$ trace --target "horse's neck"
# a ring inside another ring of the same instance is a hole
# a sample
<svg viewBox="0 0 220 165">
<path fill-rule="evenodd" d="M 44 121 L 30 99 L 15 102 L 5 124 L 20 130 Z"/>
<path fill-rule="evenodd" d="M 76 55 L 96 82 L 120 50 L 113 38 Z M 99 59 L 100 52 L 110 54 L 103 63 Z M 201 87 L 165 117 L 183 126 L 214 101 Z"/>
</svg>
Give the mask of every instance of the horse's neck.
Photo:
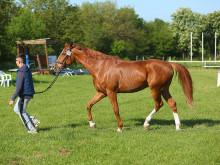
<svg viewBox="0 0 220 165">
<path fill-rule="evenodd" d="M 76 55 L 76 59 L 78 63 L 82 64 L 89 73 L 94 77 L 97 72 L 98 74 L 99 67 L 99 63 L 102 61 L 98 58 L 96 58 L 89 56 L 91 55 L 82 54 L 78 55 L 80 54 Z"/>
</svg>

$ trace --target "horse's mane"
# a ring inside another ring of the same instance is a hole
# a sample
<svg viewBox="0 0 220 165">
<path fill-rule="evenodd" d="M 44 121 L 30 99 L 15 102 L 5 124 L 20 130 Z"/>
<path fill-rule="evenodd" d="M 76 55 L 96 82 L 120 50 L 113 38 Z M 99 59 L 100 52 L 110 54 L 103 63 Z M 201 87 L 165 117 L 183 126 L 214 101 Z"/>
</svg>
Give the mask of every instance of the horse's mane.
<svg viewBox="0 0 220 165">
<path fill-rule="evenodd" d="M 98 51 L 93 50 L 86 47 L 81 47 L 83 46 L 76 45 L 75 48 L 79 50 L 81 50 L 88 56 L 94 59 L 102 60 L 106 58 L 107 56 L 107 55 Z"/>
</svg>

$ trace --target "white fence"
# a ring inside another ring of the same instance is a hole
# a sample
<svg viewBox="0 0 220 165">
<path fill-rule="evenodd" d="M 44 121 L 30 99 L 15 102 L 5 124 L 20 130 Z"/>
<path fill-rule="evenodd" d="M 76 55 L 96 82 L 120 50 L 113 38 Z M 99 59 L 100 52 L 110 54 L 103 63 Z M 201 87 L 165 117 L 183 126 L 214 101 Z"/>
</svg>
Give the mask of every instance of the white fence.
<svg viewBox="0 0 220 165">
<path fill-rule="evenodd" d="M 220 67 L 220 65 L 215 66 L 213 65 L 214 66 L 208 65 L 206 64 L 209 63 L 216 63 L 220 64 L 220 61 L 171 61 L 171 60 L 168 62 L 181 63 L 202 63 L 205 65 L 202 67 L 209 68 L 216 68 Z"/>
</svg>

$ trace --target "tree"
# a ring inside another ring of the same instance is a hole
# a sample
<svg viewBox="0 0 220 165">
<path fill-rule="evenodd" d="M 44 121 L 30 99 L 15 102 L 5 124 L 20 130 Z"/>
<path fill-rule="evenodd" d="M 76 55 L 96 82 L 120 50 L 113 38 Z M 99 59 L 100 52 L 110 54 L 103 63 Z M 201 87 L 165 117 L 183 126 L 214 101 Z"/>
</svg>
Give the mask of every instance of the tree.
<svg viewBox="0 0 220 165">
<path fill-rule="evenodd" d="M 80 19 L 82 24 L 81 23 L 81 28 L 83 32 L 84 38 L 84 45 L 90 48 L 101 51 L 102 52 L 108 54 L 110 51 L 110 46 L 112 42 L 111 38 L 109 38 L 109 36 L 106 32 L 105 25 L 109 22 L 111 22 L 111 18 L 115 13 L 116 7 L 115 3 L 111 3 L 110 1 L 105 1 L 107 2 L 99 2 L 91 3 L 87 2 L 82 4 L 81 9 Z"/>
<path fill-rule="evenodd" d="M 59 52 L 63 49 L 63 46 L 66 41 L 67 37 L 65 33 L 68 27 L 69 28 L 73 25 L 67 22 L 66 20 L 68 17 L 69 21 L 70 22 L 74 20 L 70 17 L 70 13 L 73 13 L 75 9 L 74 7 L 69 5 L 68 0 L 20 0 L 23 8 L 26 9 L 30 10 L 32 14 L 34 14 L 37 20 L 41 20 L 45 27 L 42 38 L 52 38 L 56 39 L 57 42 L 56 47 L 56 51 Z M 54 52 L 53 48 L 48 47 L 50 48 L 50 52 Z M 67 23 L 67 25 L 63 24 Z M 37 39 L 39 38 L 34 38 Z"/>
<path fill-rule="evenodd" d="M 8 59 L 9 55 L 8 51 L 7 50 L 8 44 L 8 40 L 6 35 L 5 35 L 8 24 L 10 21 L 12 17 L 13 17 L 17 10 L 16 3 L 15 5 L 14 0 L 0 0 L 0 9 L 1 7 L 0 14 L 0 32 L 0 61 L 4 61 Z"/>
<path fill-rule="evenodd" d="M 135 56 L 141 54 L 141 49 L 139 49 L 140 41 L 141 41 L 143 24 L 143 19 L 138 18 L 138 16 L 135 12 L 133 8 L 128 8 L 128 7 L 117 9 L 115 3 L 109 1 L 105 1 L 107 2 L 84 3 L 81 8 L 81 14 L 80 14 L 82 25 L 81 25 L 84 37 L 84 45 L 93 49 L 95 49 L 107 54 L 113 54 L 122 58 L 128 57 L 133 58 L 132 56 Z M 120 51 L 120 54 L 116 55 L 116 51 L 117 53 L 123 44 L 123 51 Z"/>
<path fill-rule="evenodd" d="M 148 56 L 148 58 L 156 57 L 161 59 L 163 57 L 173 56 L 176 55 L 176 54 L 173 37 L 172 38 L 172 33 L 169 27 L 170 25 L 170 24 L 163 21 L 164 20 L 158 19 L 157 18 L 153 21 L 147 22 L 144 24 L 144 32 L 145 30 L 144 37 L 142 37 L 146 39 L 142 40 L 146 43 L 143 43 L 143 47 L 145 48 L 143 56 Z"/>
<path fill-rule="evenodd" d="M 157 29 L 156 32 L 154 39 L 155 48 L 154 55 L 157 57 L 166 57 L 171 56 L 176 54 L 175 52 L 174 41 L 172 37 L 172 35 L 171 31 L 169 27 L 169 23 L 165 23 L 164 21 L 157 19 L 155 19 L 156 29 Z"/>
<path fill-rule="evenodd" d="M 136 56 L 142 55 L 143 51 L 139 48 L 142 42 L 143 30 L 143 26 L 144 22 L 143 19 L 139 18 L 137 14 L 135 14 L 135 10 L 132 8 L 125 7 L 117 10 L 110 16 L 112 17 L 108 19 L 108 21 L 104 23 L 104 26 L 105 32 L 109 38 L 114 41 L 113 45 L 110 47 L 114 47 L 116 42 L 124 41 L 124 46 L 123 57 L 121 53 L 120 56 L 123 58 L 127 57 L 131 59 L 132 59 Z"/>
<path fill-rule="evenodd" d="M 46 27 L 45 32 L 45 38 L 60 38 L 61 31 L 64 30 L 60 27 L 64 19 L 65 21 L 68 11 L 68 4 L 67 0 L 21 0 L 21 3 L 23 7 L 28 9 L 33 13 L 34 13 L 37 19 L 42 20 Z"/>
<path fill-rule="evenodd" d="M 35 14 L 33 13 L 28 9 L 24 9 L 19 16 L 13 17 L 8 27 L 7 33 L 11 36 L 9 37 L 14 39 L 12 40 L 28 40 L 44 37 L 45 25 L 41 19 L 36 18 Z"/>
<path fill-rule="evenodd" d="M 193 46 L 194 50 L 192 51 L 196 52 L 199 44 L 198 45 L 199 39 L 199 24 L 201 17 L 201 15 L 192 11 L 191 9 L 187 8 L 181 8 L 177 10 L 177 12 L 172 15 L 172 20 L 171 27 L 173 35 L 174 38 L 177 44 L 177 47 L 182 54 L 183 61 L 186 55 L 189 55 L 190 51 L 190 34 L 192 31 L 193 35 Z"/>
<path fill-rule="evenodd" d="M 34 12 L 33 14 L 29 9 L 25 9 L 21 10 L 19 15 L 12 18 L 11 22 L 10 23 L 7 28 L 7 36 L 9 40 L 9 46 L 12 48 L 8 50 L 10 54 L 14 54 L 15 56 L 16 52 L 15 41 L 26 40 L 30 40 L 35 39 L 44 38 L 45 34 L 44 32 L 45 32 L 46 27 L 42 20 L 37 18 Z"/>
<path fill-rule="evenodd" d="M 120 58 L 123 58 L 125 49 L 125 44 L 123 40 L 119 40 L 121 41 L 115 41 L 111 46 L 111 50 L 110 54 L 116 56 Z"/>
<path fill-rule="evenodd" d="M 217 33 L 217 37 L 219 37 L 220 35 L 220 11 L 216 11 L 214 12 L 213 12 L 203 16 L 202 24 L 201 28 L 204 33 L 205 43 L 205 48 L 209 54 L 213 54 L 215 45 L 215 33 Z M 217 47 L 220 47 L 220 42 L 218 42 L 219 46 Z"/>
<path fill-rule="evenodd" d="M 83 44 L 84 39 L 84 35 L 83 31 L 81 27 L 81 22 L 82 20 L 80 18 L 81 9 L 77 6 L 73 6 L 71 5 L 67 7 L 67 11 L 65 19 L 62 21 L 60 26 L 62 30 L 60 32 L 60 38 L 62 43 L 68 42 L 69 44 L 72 40 L 75 44 L 79 44 L 79 45 Z"/>
</svg>

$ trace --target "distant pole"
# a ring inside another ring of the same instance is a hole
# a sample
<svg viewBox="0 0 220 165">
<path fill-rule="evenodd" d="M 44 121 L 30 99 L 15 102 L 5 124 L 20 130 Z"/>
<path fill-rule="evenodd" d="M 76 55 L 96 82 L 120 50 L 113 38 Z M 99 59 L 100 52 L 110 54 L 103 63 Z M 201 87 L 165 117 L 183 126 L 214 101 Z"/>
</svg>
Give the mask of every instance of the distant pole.
<svg viewBox="0 0 220 165">
<path fill-rule="evenodd" d="M 203 64 L 203 59 L 204 55 L 203 52 L 204 54 L 203 49 L 204 49 L 203 44 L 204 44 L 203 37 L 203 31 L 202 34 L 202 62 Z"/>
<path fill-rule="evenodd" d="M 45 44 L 45 50 L 46 58 L 47 68 L 49 71 L 49 62 L 48 57 L 47 44 Z"/>
<path fill-rule="evenodd" d="M 191 33 L 191 62 L 192 60 L 192 31 Z"/>
<path fill-rule="evenodd" d="M 217 43 L 217 33 L 215 31 L 215 62 L 216 60 L 216 55 Z"/>
<path fill-rule="evenodd" d="M 39 68 L 41 75 L 43 75 L 43 70 L 42 69 L 40 59 L 38 54 L 37 56 L 37 60 Z"/>
</svg>

